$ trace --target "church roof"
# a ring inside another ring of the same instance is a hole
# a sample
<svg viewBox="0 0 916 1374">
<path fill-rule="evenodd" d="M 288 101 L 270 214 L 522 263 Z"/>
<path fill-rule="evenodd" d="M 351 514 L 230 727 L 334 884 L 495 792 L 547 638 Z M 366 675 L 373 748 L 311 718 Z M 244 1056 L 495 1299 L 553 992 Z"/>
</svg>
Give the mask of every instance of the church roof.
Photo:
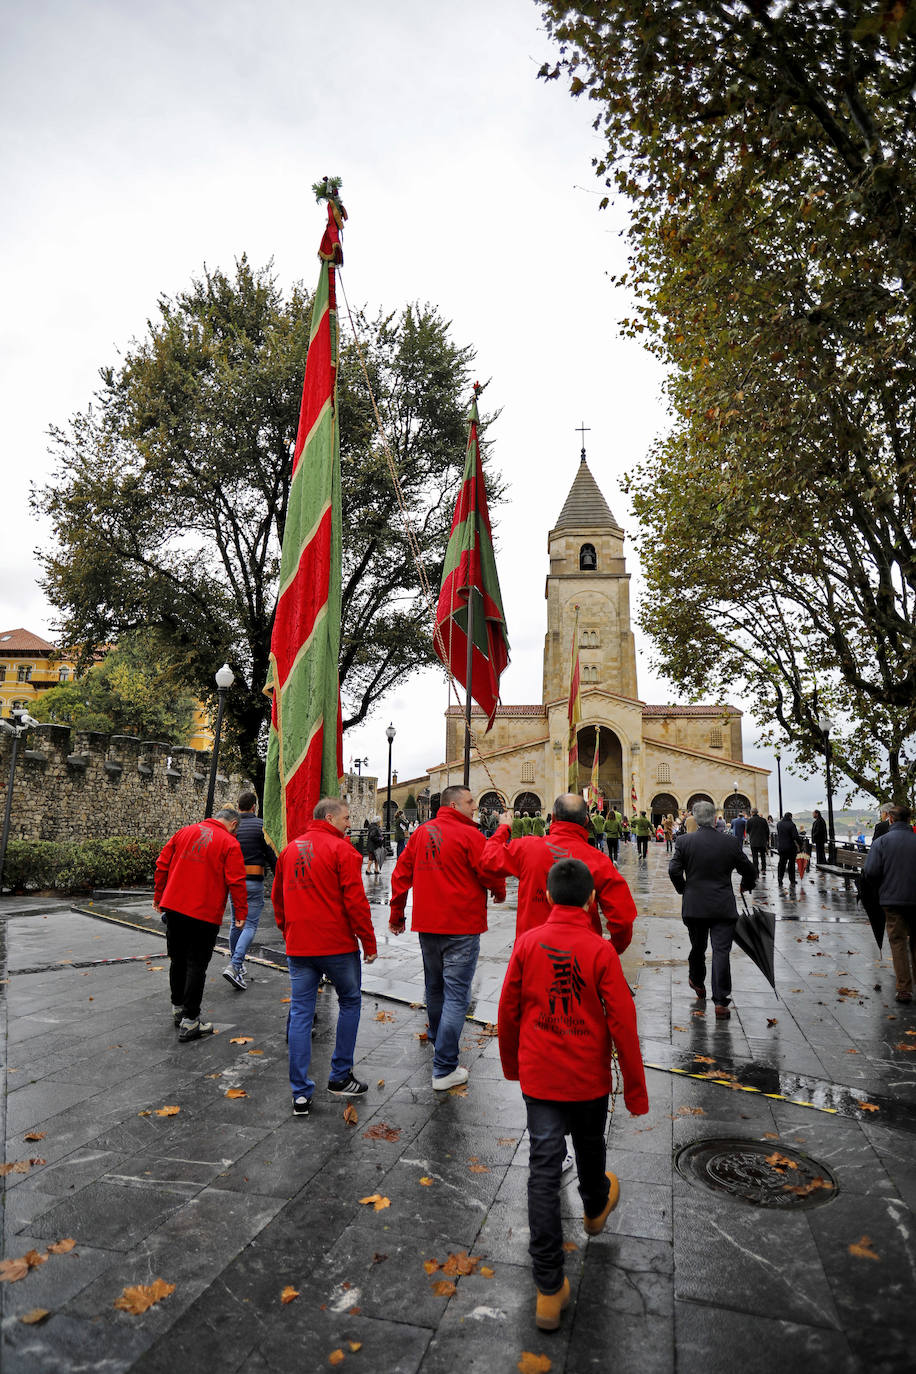
<svg viewBox="0 0 916 1374">
<path fill-rule="evenodd" d="M 668 705 L 644 704 L 642 710 L 643 716 L 660 717 L 682 717 L 686 716 L 717 717 L 721 718 L 739 716 L 743 714 L 739 709 L 729 704 L 707 704 L 685 705 L 676 704 Z"/>
<path fill-rule="evenodd" d="M 0 654 L 36 654 L 57 653 L 55 645 L 24 628 L 20 627 L 9 631 L 0 631 Z"/>
<path fill-rule="evenodd" d="M 611 528 L 622 533 L 622 529 L 609 507 L 588 466 L 583 453 L 577 473 L 555 525 L 554 529 Z"/>
</svg>

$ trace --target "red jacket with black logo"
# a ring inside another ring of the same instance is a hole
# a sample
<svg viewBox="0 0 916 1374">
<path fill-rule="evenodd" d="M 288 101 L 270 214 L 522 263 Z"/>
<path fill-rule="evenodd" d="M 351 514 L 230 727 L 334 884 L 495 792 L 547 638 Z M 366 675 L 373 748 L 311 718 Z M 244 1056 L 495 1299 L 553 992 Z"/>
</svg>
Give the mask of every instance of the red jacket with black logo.
<svg viewBox="0 0 916 1374">
<path fill-rule="evenodd" d="M 239 842 L 220 821 L 212 818 L 182 828 L 169 839 L 158 857 L 155 872 L 154 899 L 156 906 L 216 925 L 222 924 L 228 894 L 231 890 L 236 920 L 247 918 L 247 895 L 244 860 Z"/>
<path fill-rule="evenodd" d="M 408 890 L 414 887 L 411 925 L 413 931 L 444 934 L 477 934 L 487 930 L 487 894 L 488 888 L 499 901 L 505 898 L 505 885 L 498 869 L 492 870 L 483 861 L 485 839 L 471 820 L 450 806 L 446 806 L 412 833 L 395 867 L 391 882 L 391 922 L 403 920 Z"/>
<path fill-rule="evenodd" d="M 311 820 L 301 835 L 286 846 L 277 861 L 271 898 L 277 924 L 283 934 L 287 953 L 296 956 L 331 955 L 358 951 L 358 941 L 367 957 L 377 954 L 377 945 L 361 874 L 361 857 L 349 839 L 327 820 Z"/>
<path fill-rule="evenodd" d="M 516 937 L 547 920 L 550 910 L 546 893 L 547 874 L 554 863 L 565 857 L 577 858 L 587 865 L 593 877 L 597 899 L 589 911 L 596 934 L 601 934 L 600 908 L 604 916 L 612 944 L 621 955 L 631 943 L 636 908 L 628 885 L 608 856 L 588 844 L 587 833 L 583 827 L 572 822 L 553 820 L 549 837 L 528 836 L 510 840 L 510 826 L 500 826 L 485 846 L 484 862 L 490 867 L 519 878 Z"/>
<path fill-rule="evenodd" d="M 588 913 L 579 907 L 555 906 L 545 923 L 524 933 L 516 940 L 503 985 L 498 1012 L 498 1038 L 503 1071 L 507 1079 L 519 1080 L 523 1092 L 531 1097 L 559 1101 L 589 1101 L 611 1091 L 611 1051 L 616 1046 L 627 1108 L 634 1116 L 648 1112 L 648 1098 L 638 1038 L 634 1000 L 622 973 L 619 957 L 610 943 L 594 932 Z"/>
</svg>

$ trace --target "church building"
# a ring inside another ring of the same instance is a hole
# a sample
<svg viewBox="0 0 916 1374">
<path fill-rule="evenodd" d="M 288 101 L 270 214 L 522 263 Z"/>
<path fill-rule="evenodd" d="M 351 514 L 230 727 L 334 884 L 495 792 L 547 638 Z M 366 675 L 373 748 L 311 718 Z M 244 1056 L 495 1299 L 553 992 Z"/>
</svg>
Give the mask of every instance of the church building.
<svg viewBox="0 0 916 1374">
<path fill-rule="evenodd" d="M 578 726 L 579 790 L 588 787 L 598 740 L 599 788 L 606 804 L 628 814 L 644 810 L 657 822 L 666 814 L 677 815 L 698 800 L 708 800 L 728 818 L 753 807 L 768 814 L 768 771 L 743 762 L 742 712 L 730 705 L 653 705 L 640 700 L 622 530 L 587 466 L 584 449 L 578 472 L 548 540 L 549 569 L 546 581 L 547 625 L 544 648 L 542 701 L 538 704 L 500 705 L 489 734 L 484 715 L 475 705 L 471 722 L 485 764 L 472 748 L 470 786 L 482 809 L 548 813 L 555 797 L 568 789 L 568 698 L 574 634 L 578 637 L 581 692 L 581 720 Z M 464 711 L 453 704 L 446 714 L 446 761 L 429 771 L 432 803 L 446 786 L 463 780 Z"/>
</svg>

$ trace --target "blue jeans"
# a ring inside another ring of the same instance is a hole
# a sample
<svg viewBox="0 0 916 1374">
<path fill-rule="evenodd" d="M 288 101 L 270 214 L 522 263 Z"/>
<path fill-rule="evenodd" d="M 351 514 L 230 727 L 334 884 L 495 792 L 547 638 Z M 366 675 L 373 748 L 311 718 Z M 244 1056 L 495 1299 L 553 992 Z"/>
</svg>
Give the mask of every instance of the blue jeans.
<svg viewBox="0 0 916 1374">
<path fill-rule="evenodd" d="M 231 962 L 236 969 L 241 970 L 247 953 L 257 931 L 264 904 L 264 881 L 259 878 L 246 878 L 246 887 L 248 902 L 248 912 L 245 924 L 241 929 L 235 926 L 235 910 L 234 903 L 230 897 L 233 914 L 229 935 L 230 955 Z"/>
<path fill-rule="evenodd" d="M 433 1077 L 444 1077 L 458 1066 L 459 1044 L 470 1002 L 471 988 L 478 961 L 480 941 L 479 935 L 452 935 L 421 932 L 419 938 L 424 967 L 426 1000 L 430 1039 L 434 1044 Z"/>
<path fill-rule="evenodd" d="M 311 1098 L 316 1083 L 309 1075 L 311 1055 L 311 1034 L 315 1011 L 318 986 L 323 973 L 329 978 L 336 990 L 339 1006 L 335 1047 L 330 1068 L 330 1082 L 337 1082 L 347 1079 L 352 1071 L 361 1010 L 361 964 L 359 952 L 354 951 L 335 955 L 305 956 L 287 955 L 290 976 L 291 1002 L 288 1023 L 289 1065 L 290 1081 L 293 1097 L 304 1095 Z"/>
<path fill-rule="evenodd" d="M 609 1186 L 606 1176 L 606 1132 L 608 1096 L 586 1101 L 560 1101 L 537 1099 L 525 1095 L 530 1146 L 528 1187 L 529 1247 L 535 1283 L 542 1293 L 557 1293 L 563 1284 L 563 1239 L 560 1196 L 562 1162 L 566 1153 L 565 1136 L 571 1134 L 576 1160 L 578 1188 L 586 1217 L 599 1216 L 607 1203 Z"/>
</svg>

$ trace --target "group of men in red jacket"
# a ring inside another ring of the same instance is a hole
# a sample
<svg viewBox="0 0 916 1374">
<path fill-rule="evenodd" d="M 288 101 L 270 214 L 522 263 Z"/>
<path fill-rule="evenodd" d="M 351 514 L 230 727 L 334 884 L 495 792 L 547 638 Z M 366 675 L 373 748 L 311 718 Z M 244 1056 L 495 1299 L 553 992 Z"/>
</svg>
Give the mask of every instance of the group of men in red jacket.
<svg viewBox="0 0 916 1374">
<path fill-rule="evenodd" d="M 636 910 L 628 886 L 608 857 L 589 845 L 587 805 L 573 794 L 556 799 L 549 836 L 512 839 L 508 814 L 488 841 L 473 822 L 474 799 L 467 787 L 445 788 L 437 815 L 414 830 L 391 875 L 390 931 L 403 933 L 408 892 L 413 889 L 411 928 L 417 933 L 423 961 L 434 1091 L 442 1092 L 467 1082 L 468 1070 L 457 1061 L 487 916 L 488 896 L 504 901 L 506 875 L 519 878 L 516 941 L 501 994 L 498 1021 L 500 1055 L 506 1077 L 520 1082 L 528 1113 L 530 1250 L 537 1289 L 536 1323 L 543 1329 L 556 1329 L 570 1295 L 564 1276 L 559 1187 L 567 1134 L 573 1139 L 586 1231 L 597 1235 L 620 1196 L 618 1180 L 606 1170 L 605 1128 L 614 1048 L 622 1071 L 625 1104 L 634 1115 L 649 1110 L 633 1002 L 618 957 L 629 946 Z M 271 899 L 290 968 L 289 1061 L 294 1114 L 308 1115 L 316 1085 L 310 1075 L 311 1033 L 319 981 L 329 977 L 337 993 L 340 1010 L 327 1090 L 338 1096 L 362 1096 L 368 1089 L 353 1073 L 361 1000 L 360 945 L 366 964 L 375 961 L 377 949 L 357 851 L 347 837 L 350 807 L 342 798 L 321 800 L 304 832 L 284 849 L 277 862 Z M 186 827 L 167 843 L 157 865 L 155 902 L 167 921 L 173 1012 L 182 1042 L 213 1031 L 199 1016 L 204 980 L 228 890 L 233 892 L 236 924 L 245 924 L 244 864 L 233 834 L 238 816 L 226 809 L 209 821 Z"/>
</svg>

